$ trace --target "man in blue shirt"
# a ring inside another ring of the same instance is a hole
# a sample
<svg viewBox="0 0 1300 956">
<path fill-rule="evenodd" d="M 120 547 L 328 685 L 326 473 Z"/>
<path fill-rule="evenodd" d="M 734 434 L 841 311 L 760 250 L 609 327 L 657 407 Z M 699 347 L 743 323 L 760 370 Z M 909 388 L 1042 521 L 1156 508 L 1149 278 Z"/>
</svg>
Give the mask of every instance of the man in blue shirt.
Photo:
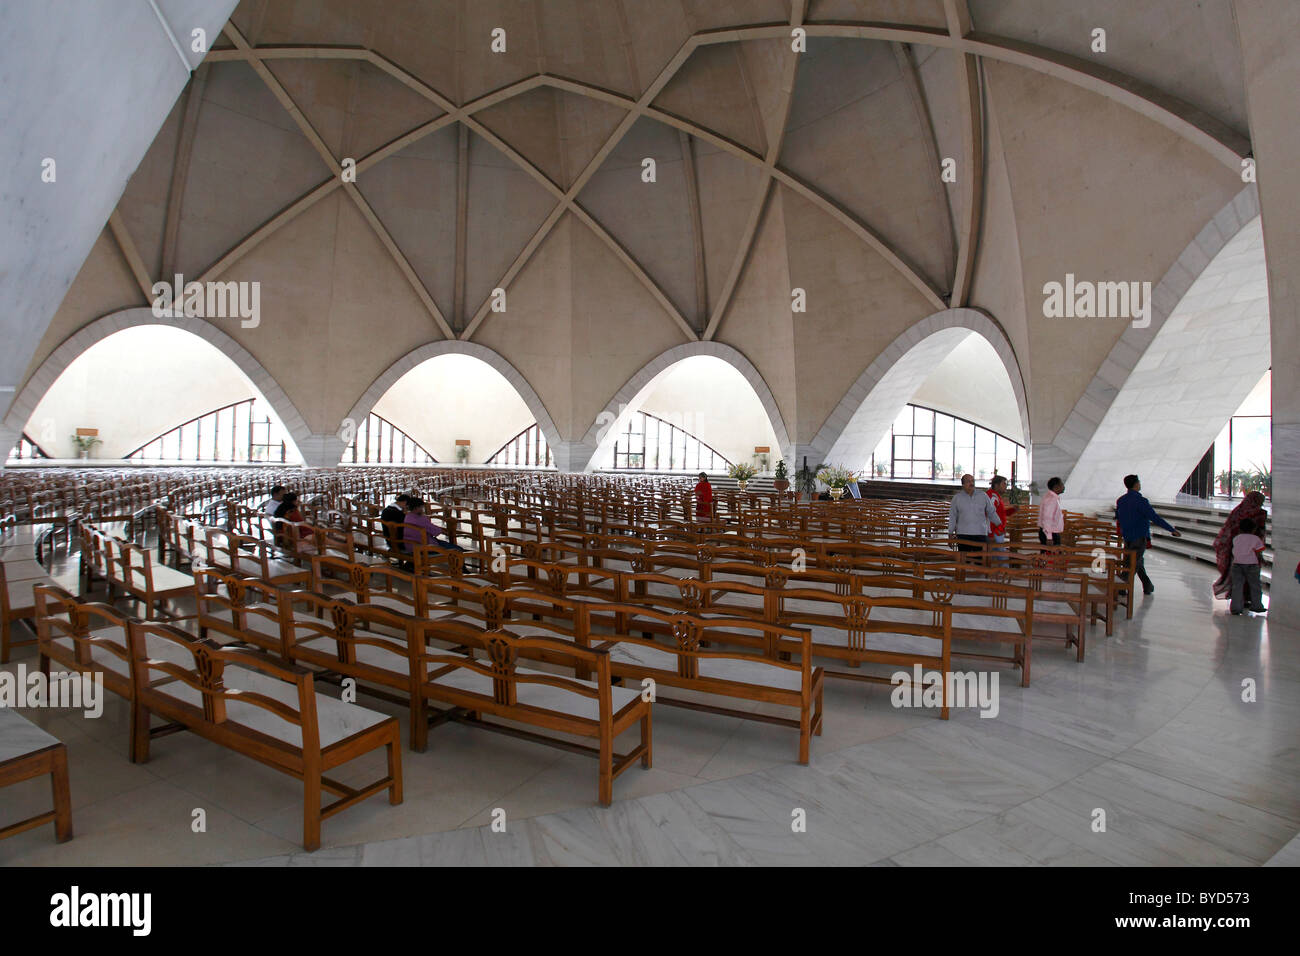
<svg viewBox="0 0 1300 956">
<path fill-rule="evenodd" d="M 1154 587 L 1145 570 L 1144 555 L 1150 535 L 1150 525 L 1154 523 L 1167 530 L 1175 537 L 1181 537 L 1181 533 L 1157 514 L 1148 500 L 1140 494 L 1141 486 L 1138 475 L 1129 474 L 1123 479 L 1128 492 L 1116 501 L 1117 528 L 1126 550 L 1136 552 L 1136 570 L 1144 588 L 1144 594 L 1149 595 L 1154 592 Z"/>
</svg>

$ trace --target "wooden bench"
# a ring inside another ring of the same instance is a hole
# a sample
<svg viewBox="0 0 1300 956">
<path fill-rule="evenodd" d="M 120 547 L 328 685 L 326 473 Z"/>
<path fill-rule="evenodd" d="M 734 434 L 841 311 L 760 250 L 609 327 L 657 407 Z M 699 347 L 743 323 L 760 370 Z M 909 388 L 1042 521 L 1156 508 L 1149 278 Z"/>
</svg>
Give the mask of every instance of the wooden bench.
<svg viewBox="0 0 1300 956">
<path fill-rule="evenodd" d="M 789 718 L 656 695 L 654 702 L 798 728 L 799 732 L 798 757 L 800 764 L 809 764 L 811 737 L 822 733 L 824 669 L 814 666 L 810 631 L 747 619 L 709 618 L 667 612 L 632 604 L 600 605 L 600 610 L 622 623 L 615 635 L 591 634 L 588 641 L 610 653 L 610 670 L 614 677 L 638 682 L 650 677 L 655 683 L 701 694 L 794 708 L 799 716 Z M 755 654 L 702 648 L 743 642 L 762 651 Z M 670 635 L 671 644 L 632 636 L 633 632 L 652 630 Z"/>
<path fill-rule="evenodd" d="M 481 658 L 460 653 L 420 651 L 416 657 L 420 675 L 418 709 L 420 713 L 412 725 L 419 728 L 418 744 L 423 745 L 430 716 L 447 717 L 488 729 L 590 755 L 598 758 L 598 800 L 603 807 L 612 804 L 613 781 L 639 759 L 646 769 L 652 764 L 651 702 L 643 699 L 640 691 L 613 686 L 608 650 L 582 647 L 552 638 L 523 638 L 503 629 L 476 635 L 473 648 Z M 518 666 L 518 659 L 543 654 L 568 659 L 571 670 L 594 674 L 594 682 Z M 615 753 L 614 740 L 640 725 L 640 741 L 625 754 Z M 595 747 L 576 743 L 553 734 L 596 740 Z M 435 701 L 450 708 L 449 713 L 433 715 Z M 521 729 L 516 724 L 531 725 L 551 734 Z M 485 721 L 484 714 L 498 719 Z"/>
<path fill-rule="evenodd" d="M 106 557 L 106 569 L 110 600 L 115 597 L 115 591 L 120 590 L 143 605 L 146 619 L 153 620 L 156 613 L 160 613 L 172 620 L 183 619 L 180 615 L 168 610 L 168 606 L 178 598 L 193 596 L 194 580 L 192 575 L 166 566 L 155 564 L 150 550 L 124 541 L 116 541 L 113 545 L 113 552 Z"/>
<path fill-rule="evenodd" d="M 34 592 L 36 587 L 56 585 L 56 581 L 34 559 L 29 561 L 0 563 L 0 663 L 8 663 L 12 649 L 37 643 L 36 637 L 14 640 L 13 625 L 24 620 L 33 620 L 36 612 Z"/>
<path fill-rule="evenodd" d="M 303 845 L 308 852 L 319 848 L 322 821 L 377 794 L 388 791 L 390 805 L 403 802 L 399 727 L 397 719 L 317 693 L 311 673 L 276 661 L 256 651 L 225 649 L 169 625 L 131 620 L 128 631 L 135 696 L 132 712 L 132 762 L 148 762 L 150 747 L 150 725 L 155 714 L 196 734 L 304 781 Z M 348 786 L 324 774 L 379 747 L 386 749 L 387 774 L 361 787 Z M 188 660 L 181 663 L 155 656 L 147 647 L 150 638 L 175 646 Z M 323 805 L 322 791 L 339 796 L 334 802 Z"/>
<path fill-rule="evenodd" d="M 306 584 L 312 576 L 309 570 L 272 557 L 270 545 L 258 538 L 210 527 L 205 534 L 197 556 L 203 565 L 226 573 L 255 578 L 278 587 Z"/>
<path fill-rule="evenodd" d="M 56 840 L 63 843 L 72 837 L 71 804 L 66 745 L 10 708 L 0 708 L 0 788 L 46 774 L 51 776 L 53 809 L 17 822 L 0 825 L 0 840 L 51 822 L 55 825 Z"/>
</svg>

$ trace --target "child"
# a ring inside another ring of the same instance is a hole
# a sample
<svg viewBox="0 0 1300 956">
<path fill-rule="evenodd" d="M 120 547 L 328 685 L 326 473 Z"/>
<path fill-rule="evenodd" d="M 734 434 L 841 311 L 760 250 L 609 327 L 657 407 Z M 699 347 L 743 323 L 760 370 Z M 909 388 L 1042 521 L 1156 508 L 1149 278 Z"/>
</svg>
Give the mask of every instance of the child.
<svg viewBox="0 0 1300 956">
<path fill-rule="evenodd" d="M 1243 613 L 1243 589 L 1246 609 L 1255 612 L 1265 612 L 1266 608 L 1262 604 L 1262 592 L 1260 578 L 1259 556 L 1264 549 L 1264 542 L 1254 534 L 1256 524 L 1250 519 L 1243 519 L 1239 526 L 1239 532 L 1232 540 L 1231 593 L 1230 612 L 1235 616 Z"/>
</svg>

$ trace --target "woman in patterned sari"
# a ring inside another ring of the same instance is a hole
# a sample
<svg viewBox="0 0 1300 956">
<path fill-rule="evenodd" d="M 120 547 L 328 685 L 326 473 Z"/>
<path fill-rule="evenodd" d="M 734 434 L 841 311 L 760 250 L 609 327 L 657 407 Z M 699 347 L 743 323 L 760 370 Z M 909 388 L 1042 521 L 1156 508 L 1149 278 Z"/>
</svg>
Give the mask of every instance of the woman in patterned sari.
<svg viewBox="0 0 1300 956">
<path fill-rule="evenodd" d="M 1232 539 L 1238 532 L 1242 520 L 1249 519 L 1254 522 L 1257 536 L 1264 540 L 1265 523 L 1267 515 L 1263 508 L 1265 497 L 1261 491 L 1251 491 L 1246 494 L 1243 501 L 1231 512 L 1213 543 L 1219 575 L 1213 586 L 1215 596 L 1222 599 L 1229 599 L 1231 590 L 1230 577 L 1232 561 Z"/>
</svg>

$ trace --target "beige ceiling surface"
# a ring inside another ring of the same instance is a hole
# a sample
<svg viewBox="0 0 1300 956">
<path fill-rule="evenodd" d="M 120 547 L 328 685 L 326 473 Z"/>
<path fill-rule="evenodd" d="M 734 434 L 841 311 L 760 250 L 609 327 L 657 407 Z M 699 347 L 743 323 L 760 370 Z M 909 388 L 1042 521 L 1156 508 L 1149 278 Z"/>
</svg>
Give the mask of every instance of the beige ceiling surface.
<svg viewBox="0 0 1300 956">
<path fill-rule="evenodd" d="M 420 343 L 454 337 L 494 347 L 534 386 L 566 438 L 578 439 L 613 393 L 666 347 L 699 339 L 723 341 L 750 357 L 800 443 L 810 440 L 860 373 L 911 324 L 950 305 L 984 309 L 1007 334 L 1026 378 L 1035 440 L 1049 441 L 1123 330 L 1123 324 L 1082 330 L 1043 325 L 1038 289 L 1067 272 L 1157 282 L 1207 220 L 1242 187 L 1234 163 L 1249 152 L 1240 61 L 1228 0 L 1052 4 L 991 0 L 387 0 L 245 0 L 158 135 L 119 204 L 121 223 L 82 270 L 121 278 L 123 261 L 142 289 L 161 276 L 265 282 L 261 329 L 225 329 L 269 370 L 318 433 L 328 433 L 382 371 Z M 70 333 L 122 303 L 121 281 L 105 284 L 102 309 L 82 276 L 52 324 L 28 374 Z M 1108 54 L 1090 52 L 1093 27 L 1107 28 Z M 808 312 L 790 311 L 793 288 L 805 289 Z M 940 181 L 940 161 L 951 158 L 958 182 Z M 507 311 L 492 311 L 494 289 L 507 294 Z M 792 51 L 794 29 L 806 30 L 806 49 Z M 506 52 L 492 52 L 496 29 L 504 30 Z M 339 175 L 346 161 L 356 162 L 355 183 Z M 1126 229 L 1124 215 L 1141 216 L 1143 228 Z"/>
</svg>

